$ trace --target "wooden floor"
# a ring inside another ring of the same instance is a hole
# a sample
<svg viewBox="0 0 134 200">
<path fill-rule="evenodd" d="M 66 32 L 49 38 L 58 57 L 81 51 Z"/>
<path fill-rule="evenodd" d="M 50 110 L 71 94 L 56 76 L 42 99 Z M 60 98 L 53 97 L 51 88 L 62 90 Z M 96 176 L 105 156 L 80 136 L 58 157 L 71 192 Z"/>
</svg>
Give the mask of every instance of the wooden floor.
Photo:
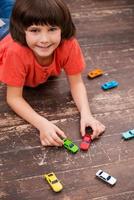
<svg viewBox="0 0 134 200">
<path fill-rule="evenodd" d="M 72 155 L 63 148 L 49 147 L 45 148 L 40 145 L 38 131 L 26 122 L 21 119 L 6 105 L 5 99 L 6 87 L 0 84 L 0 176 L 1 180 L 0 185 L 0 199 L 3 200 L 134 200 L 134 140 L 124 141 L 121 137 L 121 133 L 130 129 L 134 129 L 134 0 L 66 0 L 67 3 L 72 13 L 73 18 L 77 28 L 77 36 L 83 51 L 87 65 L 87 67 L 83 75 L 88 94 L 88 97 L 93 115 L 99 120 L 106 125 L 106 131 L 100 138 L 92 143 L 89 151 L 85 153 L 80 151 L 76 155 Z M 37 112 L 51 120 L 62 129 L 65 131 L 66 135 L 79 145 L 81 140 L 79 129 L 79 115 L 70 94 L 67 82 L 64 73 L 57 79 L 49 80 L 47 84 L 43 85 L 36 89 L 25 89 L 25 97 Z M 62 192 L 57 194 L 52 191 L 47 183 L 43 180 L 42 175 L 51 171 L 55 172 L 65 187 Z M 117 178 L 117 184 L 113 187 L 109 186 L 96 178 L 95 174 L 98 169 L 102 169 Z M 115 79 L 119 83 L 119 87 L 106 92 L 102 91 L 100 87 L 102 83 Z M 104 75 L 93 80 L 88 80 L 87 75 L 88 71 L 99 67 L 105 71 Z"/>
</svg>

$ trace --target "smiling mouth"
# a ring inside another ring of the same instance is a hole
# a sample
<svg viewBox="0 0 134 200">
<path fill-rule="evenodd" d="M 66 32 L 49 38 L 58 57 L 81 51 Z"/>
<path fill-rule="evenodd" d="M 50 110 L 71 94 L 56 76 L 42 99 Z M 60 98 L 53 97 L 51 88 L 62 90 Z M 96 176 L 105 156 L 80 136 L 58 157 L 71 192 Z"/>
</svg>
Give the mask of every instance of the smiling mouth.
<svg viewBox="0 0 134 200">
<path fill-rule="evenodd" d="M 51 44 L 47 46 L 37 46 L 37 47 L 42 49 L 46 49 L 52 46 L 52 44 Z"/>
</svg>

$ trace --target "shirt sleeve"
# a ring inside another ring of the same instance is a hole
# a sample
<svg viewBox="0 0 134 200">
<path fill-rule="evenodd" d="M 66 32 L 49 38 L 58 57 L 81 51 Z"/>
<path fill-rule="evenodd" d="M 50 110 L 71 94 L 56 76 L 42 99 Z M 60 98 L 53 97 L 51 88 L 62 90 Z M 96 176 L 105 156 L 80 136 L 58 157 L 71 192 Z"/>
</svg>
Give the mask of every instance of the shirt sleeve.
<svg viewBox="0 0 134 200">
<path fill-rule="evenodd" d="M 6 55 L 3 55 L 2 62 L 0 68 L 0 81 L 8 85 L 13 86 L 22 86 L 24 85 L 26 76 L 25 67 L 23 63 L 22 58 L 19 57 L 16 52 L 12 51 L 11 50 L 11 49 L 4 54 Z"/>
<path fill-rule="evenodd" d="M 81 49 L 77 40 L 76 39 L 72 39 L 69 45 L 69 48 L 67 48 L 66 53 L 67 55 L 65 64 L 64 62 L 64 67 L 63 67 L 67 75 L 74 75 L 82 72 L 85 67 L 85 63 L 83 55 Z"/>
</svg>

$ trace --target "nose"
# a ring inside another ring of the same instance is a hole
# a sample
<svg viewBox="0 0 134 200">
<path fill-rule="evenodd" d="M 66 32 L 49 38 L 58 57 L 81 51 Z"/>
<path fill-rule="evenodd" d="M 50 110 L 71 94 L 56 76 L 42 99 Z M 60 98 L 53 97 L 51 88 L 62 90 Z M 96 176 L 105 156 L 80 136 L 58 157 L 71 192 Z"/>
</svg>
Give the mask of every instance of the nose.
<svg viewBox="0 0 134 200">
<path fill-rule="evenodd" d="M 41 43 L 45 43 L 49 42 L 49 37 L 48 33 L 44 32 L 46 33 L 42 32 L 40 36 L 40 41 Z"/>
</svg>

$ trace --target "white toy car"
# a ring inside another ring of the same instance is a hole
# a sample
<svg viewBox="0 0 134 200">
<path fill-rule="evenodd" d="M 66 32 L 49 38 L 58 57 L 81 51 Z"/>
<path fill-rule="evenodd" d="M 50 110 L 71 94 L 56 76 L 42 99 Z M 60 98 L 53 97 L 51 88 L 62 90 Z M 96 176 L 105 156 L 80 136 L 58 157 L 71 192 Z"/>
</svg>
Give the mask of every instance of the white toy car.
<svg viewBox="0 0 134 200">
<path fill-rule="evenodd" d="M 99 178 L 113 186 L 115 184 L 117 180 L 115 178 L 111 176 L 107 173 L 101 170 L 99 170 L 96 174 L 97 178 L 98 176 Z"/>
</svg>

